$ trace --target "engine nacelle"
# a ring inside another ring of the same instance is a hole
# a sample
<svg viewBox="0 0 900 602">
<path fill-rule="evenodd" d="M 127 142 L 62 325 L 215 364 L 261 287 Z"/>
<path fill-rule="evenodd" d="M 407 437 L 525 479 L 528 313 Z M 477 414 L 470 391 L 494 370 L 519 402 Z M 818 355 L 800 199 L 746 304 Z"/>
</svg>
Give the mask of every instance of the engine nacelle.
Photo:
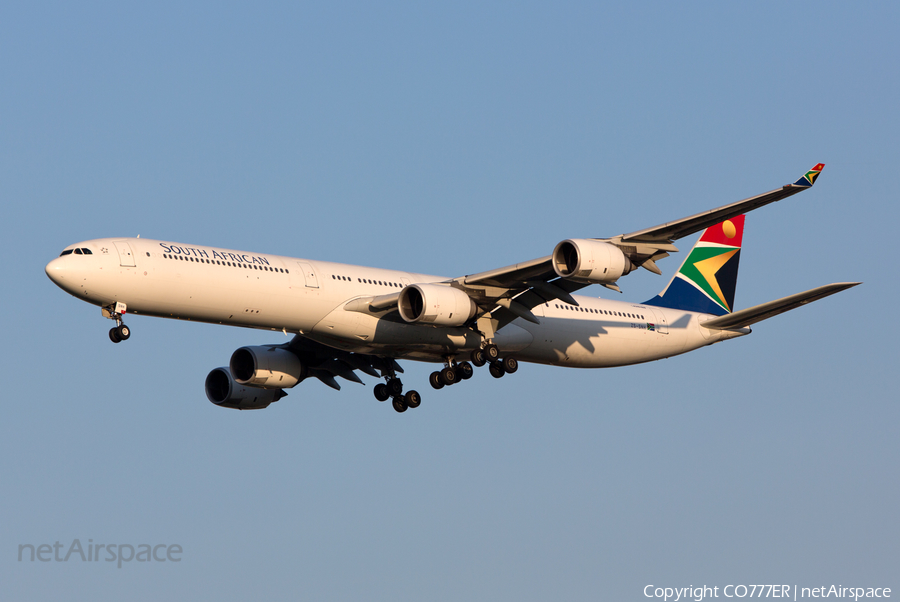
<svg viewBox="0 0 900 602">
<path fill-rule="evenodd" d="M 552 265 L 557 275 L 572 281 L 594 284 L 613 283 L 620 277 L 632 271 L 635 267 L 617 246 L 601 241 L 585 239 L 570 239 L 560 242 L 555 248 L 552 255 Z"/>
<path fill-rule="evenodd" d="M 230 362 L 230 370 L 236 383 L 253 387 L 264 388 L 290 388 L 302 381 L 307 375 L 307 368 L 296 355 L 285 349 L 277 347 L 253 346 L 241 347 L 233 353 Z"/>
<path fill-rule="evenodd" d="M 220 367 L 211 371 L 205 380 L 205 389 L 208 399 L 213 403 L 221 407 L 244 410 L 265 408 L 287 394 L 281 389 L 266 389 L 244 386 L 235 382 L 228 368 Z"/>
<path fill-rule="evenodd" d="M 399 313 L 406 322 L 430 324 L 444 326 L 460 326 L 464 324 L 476 314 L 477 307 L 470 297 L 464 292 L 454 287 L 434 284 L 415 284 L 407 286 L 401 291 L 398 303 Z"/>
</svg>

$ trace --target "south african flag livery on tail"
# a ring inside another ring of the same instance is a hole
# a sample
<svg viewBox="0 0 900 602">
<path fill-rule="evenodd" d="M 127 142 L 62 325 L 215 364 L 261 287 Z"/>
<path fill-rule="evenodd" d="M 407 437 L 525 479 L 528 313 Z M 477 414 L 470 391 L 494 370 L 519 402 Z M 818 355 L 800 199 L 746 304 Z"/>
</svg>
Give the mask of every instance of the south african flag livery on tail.
<svg viewBox="0 0 900 602">
<path fill-rule="evenodd" d="M 795 186 L 808 187 L 812 186 L 824 167 L 824 163 L 818 163 L 817 165 L 796 181 L 793 185 Z"/>
<path fill-rule="evenodd" d="M 712 314 L 719 316 L 731 313 L 733 309 L 745 216 L 740 215 L 707 228 L 667 287 L 658 295 L 644 304 Z M 818 173 L 815 168 L 802 177 L 801 182 L 808 178 L 811 185 Z"/>
</svg>

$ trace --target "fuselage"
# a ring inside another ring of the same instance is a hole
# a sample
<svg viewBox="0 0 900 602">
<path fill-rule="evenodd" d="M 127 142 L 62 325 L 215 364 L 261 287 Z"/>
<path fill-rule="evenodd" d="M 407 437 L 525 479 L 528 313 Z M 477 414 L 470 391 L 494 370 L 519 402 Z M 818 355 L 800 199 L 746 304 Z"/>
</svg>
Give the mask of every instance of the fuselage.
<svg viewBox="0 0 900 602">
<path fill-rule="evenodd" d="M 400 358 L 437 362 L 478 348 L 483 338 L 471 327 L 444 327 L 406 323 L 396 315 L 376 315 L 359 309 L 354 300 L 400 292 L 406 285 L 445 282 L 445 277 L 138 238 L 94 239 L 72 245 L 46 266 L 46 273 L 58 286 L 82 300 L 105 308 L 119 302 L 127 305 L 127 313 L 294 333 L 342 350 Z M 750 332 L 709 330 L 700 325 L 711 315 L 576 295 L 577 307 L 554 299 L 531 309 L 539 323 L 518 319 L 500 329 L 493 340 L 501 349 L 522 361 L 584 368 L 629 365 L 668 357 Z"/>
</svg>

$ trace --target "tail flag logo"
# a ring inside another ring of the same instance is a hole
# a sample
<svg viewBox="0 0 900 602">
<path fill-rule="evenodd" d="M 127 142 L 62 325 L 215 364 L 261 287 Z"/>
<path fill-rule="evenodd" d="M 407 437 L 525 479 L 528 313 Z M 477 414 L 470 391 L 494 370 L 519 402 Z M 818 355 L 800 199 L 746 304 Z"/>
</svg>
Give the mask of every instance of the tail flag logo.
<svg viewBox="0 0 900 602">
<path fill-rule="evenodd" d="M 732 311 L 731 304 L 717 277 L 720 270 L 733 258 L 737 256 L 739 249 L 709 249 L 702 253 L 698 248 L 690 257 L 693 263 L 685 266 L 680 275 L 705 293 L 715 302 L 728 312 Z"/>
<path fill-rule="evenodd" d="M 646 304 L 723 315 L 733 312 L 733 308 L 744 225 L 744 215 L 740 215 L 710 227 L 705 231 L 665 290 Z"/>
<path fill-rule="evenodd" d="M 732 311 L 736 282 L 737 265 L 739 258 L 743 232 L 744 216 L 742 215 L 708 228 L 695 246 L 679 272 L 679 276 L 701 291 L 728 314 Z M 732 269 L 726 269 L 730 264 Z"/>
<path fill-rule="evenodd" d="M 820 174 L 824 167 L 824 163 L 819 163 L 793 184 L 794 186 L 811 187 Z"/>
</svg>

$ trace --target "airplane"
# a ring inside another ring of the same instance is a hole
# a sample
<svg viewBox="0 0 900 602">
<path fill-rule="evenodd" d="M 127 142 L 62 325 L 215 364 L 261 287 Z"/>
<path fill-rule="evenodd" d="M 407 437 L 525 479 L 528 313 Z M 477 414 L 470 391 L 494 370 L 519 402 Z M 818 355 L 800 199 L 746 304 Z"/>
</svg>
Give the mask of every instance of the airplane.
<svg viewBox="0 0 900 602">
<path fill-rule="evenodd" d="M 487 366 L 495 379 L 517 371 L 520 361 L 566 367 L 591 368 L 622 366 L 662 359 L 749 334 L 753 324 L 860 284 L 856 282 L 833 283 L 735 312 L 734 300 L 745 213 L 811 188 L 825 166 L 820 163 L 795 182 L 766 193 L 657 226 L 609 238 L 563 240 L 547 256 L 501 268 L 453 278 L 138 238 L 102 238 L 70 245 L 44 268 L 53 283 L 76 297 L 101 308 L 102 315 L 116 322 L 108 337 L 116 344 L 132 336 L 124 320 L 126 313 L 284 332 L 293 336 L 288 343 L 240 347 L 232 355 L 228 366 L 213 369 L 205 380 L 206 397 L 220 408 L 262 409 L 283 398 L 287 390 L 312 377 L 339 391 L 336 377 L 362 384 L 356 370 L 385 381 L 373 387 L 378 401 L 390 400 L 397 413 L 421 405 L 421 395 L 413 389 L 404 393 L 399 359 L 442 364 L 428 379 L 433 389 L 440 389 L 473 377 L 475 367 Z M 673 241 L 704 231 L 666 287 L 655 297 L 640 304 L 572 294 L 594 283 L 619 292 L 618 279 L 641 268 L 661 276 L 657 261 L 678 250 Z"/>
</svg>

